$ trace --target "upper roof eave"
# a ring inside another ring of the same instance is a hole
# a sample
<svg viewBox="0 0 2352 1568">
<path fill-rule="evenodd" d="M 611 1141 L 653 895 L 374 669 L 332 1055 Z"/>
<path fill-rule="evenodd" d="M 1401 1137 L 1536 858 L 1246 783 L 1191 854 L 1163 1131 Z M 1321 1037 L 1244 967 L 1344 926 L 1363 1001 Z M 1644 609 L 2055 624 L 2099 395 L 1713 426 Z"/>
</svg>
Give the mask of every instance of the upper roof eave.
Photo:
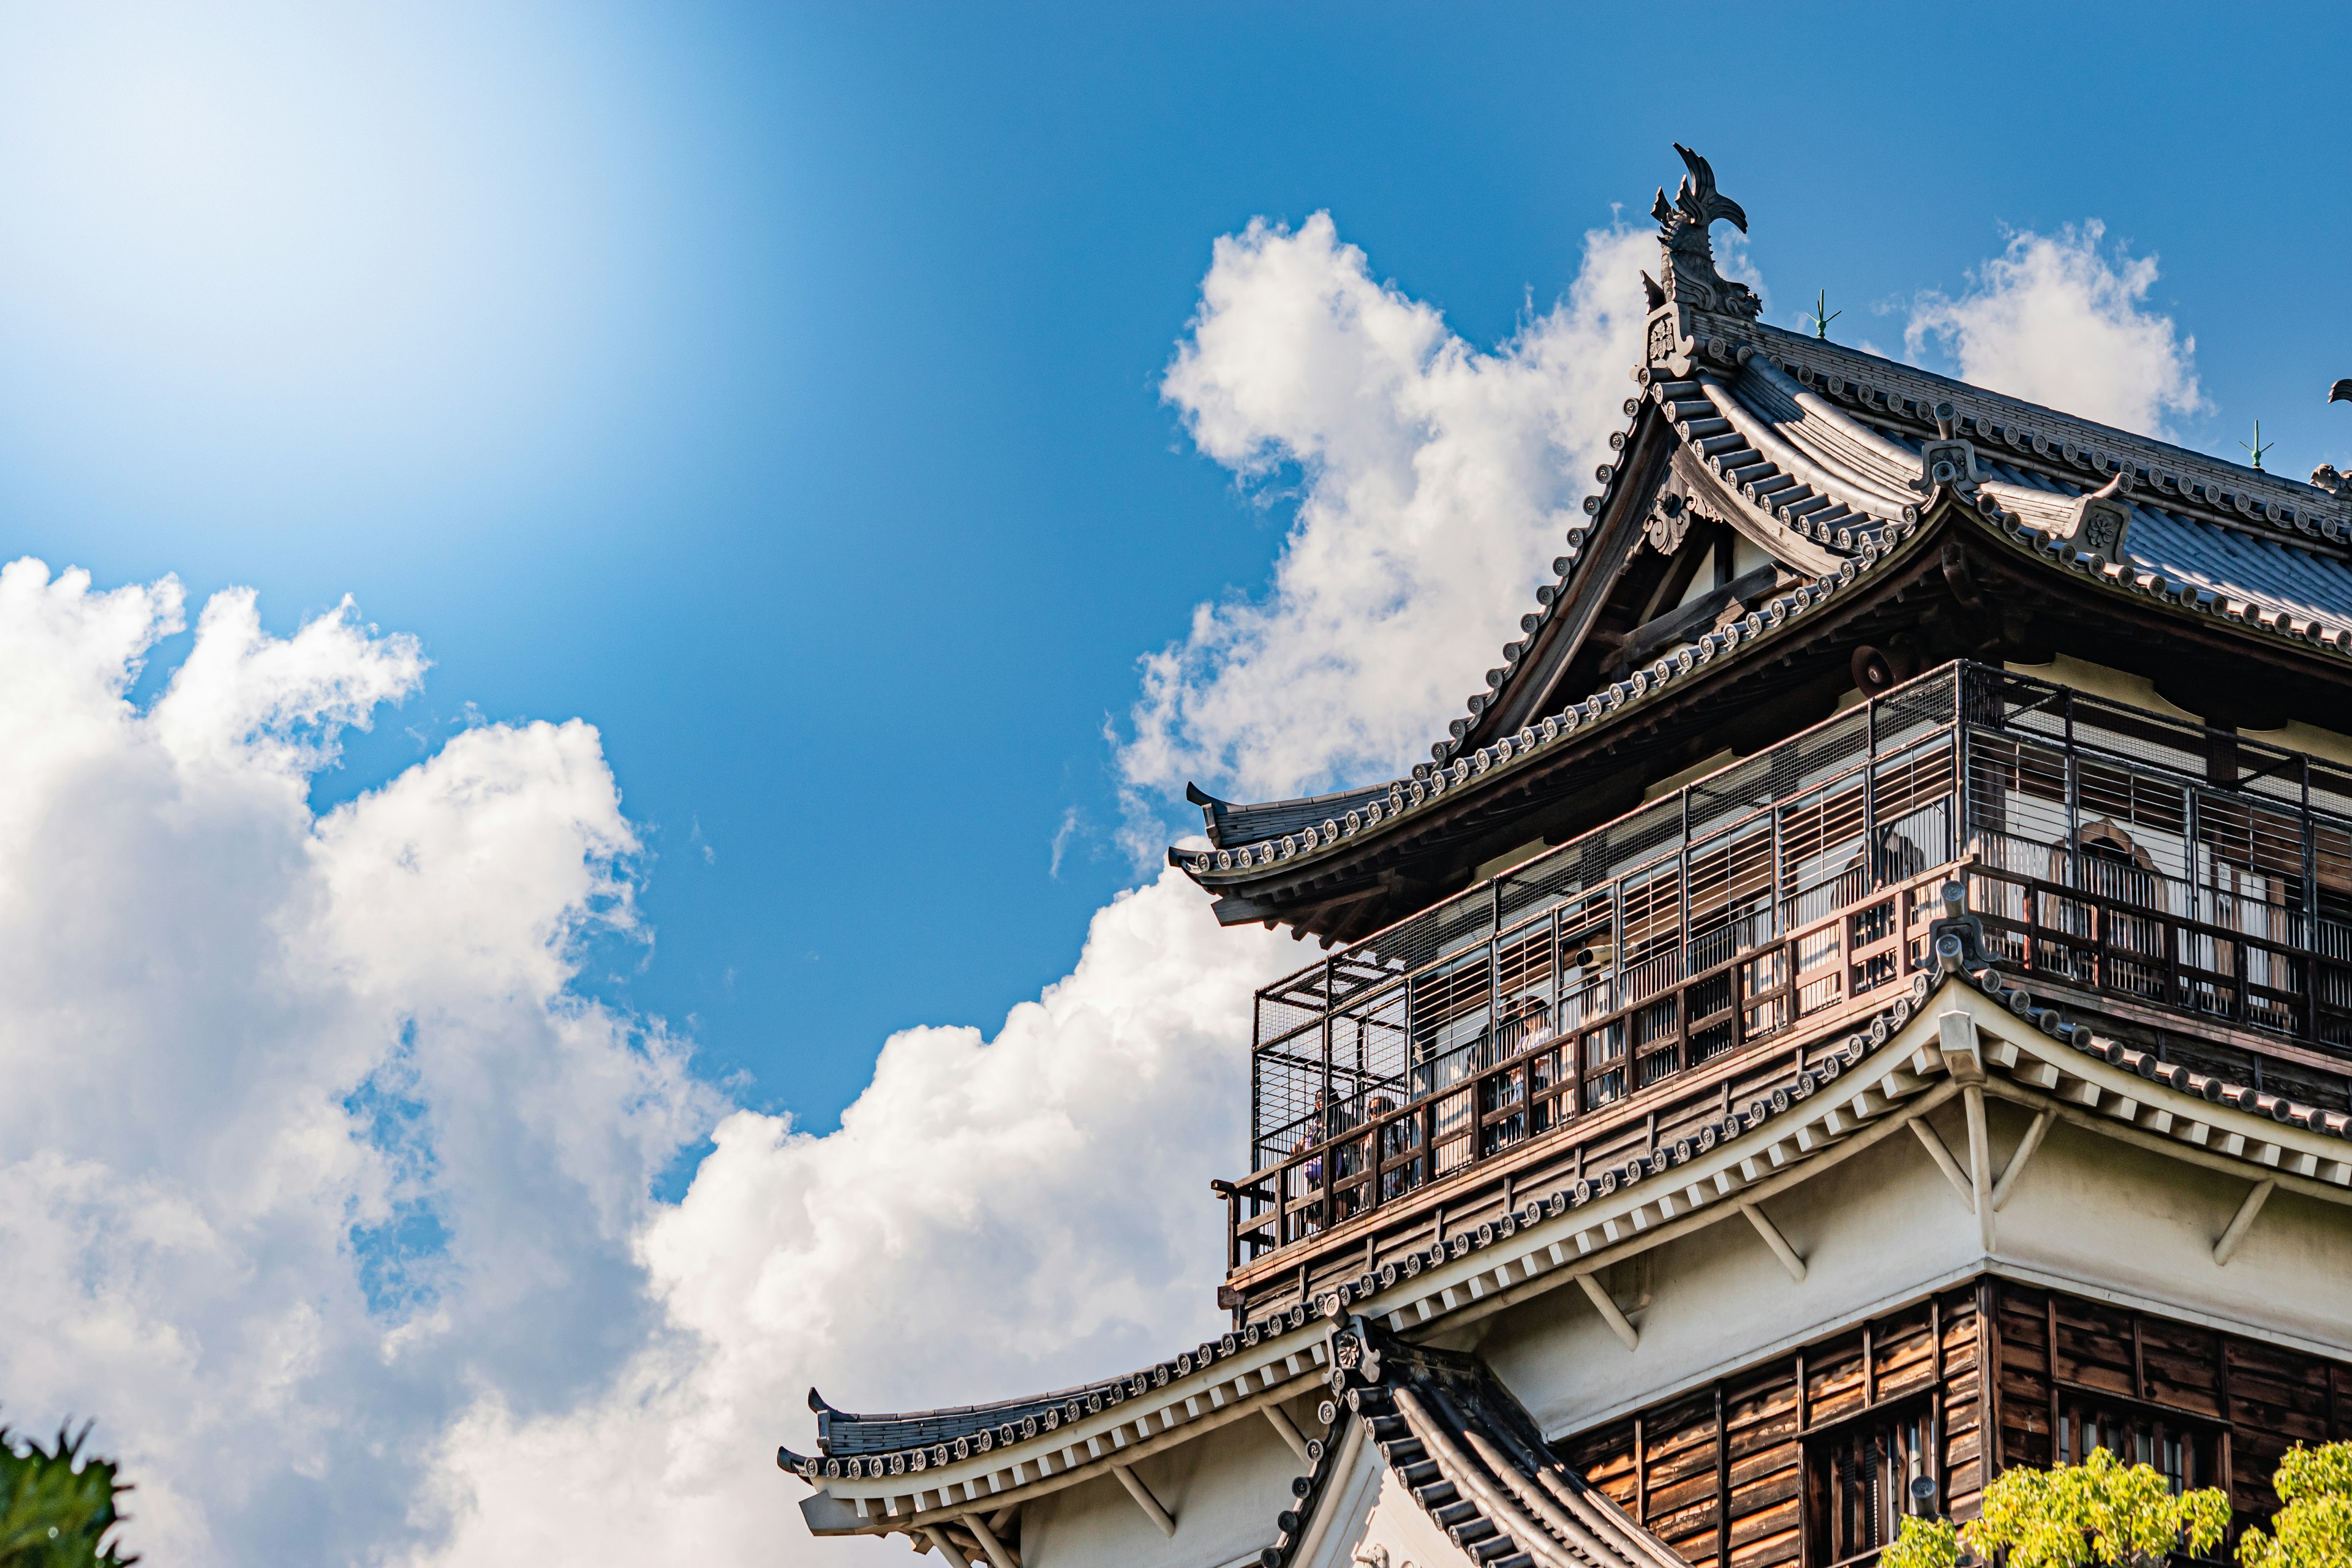
<svg viewBox="0 0 2352 1568">
<path fill-rule="evenodd" d="M 1171 861 L 1210 890 L 1245 892 L 1303 856 L 1328 856 L 1366 832 L 1384 838 L 1415 810 L 1458 787 L 1481 788 L 1517 767 L 1527 756 L 1590 723 L 1613 720 L 1676 679 L 1725 655 L 1745 661 L 1748 646 L 1853 584 L 1864 574 L 1895 555 L 1930 521 L 1949 514 L 2030 555 L 2042 569 L 2079 574 L 2105 590 L 2179 614 L 2213 616 L 2249 636 L 2352 663 L 2352 611 L 2337 621 L 2320 620 L 2287 605 L 2201 590 L 2155 573 L 2081 554 L 2002 509 L 1995 496 L 1980 489 L 1972 503 L 1947 485 L 1934 489 L 1910 517 L 1882 521 L 1837 573 L 1791 588 L 1747 621 L 1766 623 L 1750 635 L 1711 633 L 1670 650 L 1632 680 L 1622 682 L 1445 764 L 1380 785 L 1315 798 L 1370 803 L 1252 843 L 1219 843 L 1209 851 L 1171 851 Z M 1313 799 L 1231 809 L 1236 814 L 1297 816 Z M 1977 390 L 1915 371 L 1915 375 L 1976 395 Z M 1790 343 L 1817 342 L 1766 329 Z M 2331 519 L 2331 533 L 2341 534 L 2344 524 Z M 2001 405 L 2032 408 L 2003 397 Z M 2083 429 L 2106 429 L 2074 420 Z"/>
</svg>

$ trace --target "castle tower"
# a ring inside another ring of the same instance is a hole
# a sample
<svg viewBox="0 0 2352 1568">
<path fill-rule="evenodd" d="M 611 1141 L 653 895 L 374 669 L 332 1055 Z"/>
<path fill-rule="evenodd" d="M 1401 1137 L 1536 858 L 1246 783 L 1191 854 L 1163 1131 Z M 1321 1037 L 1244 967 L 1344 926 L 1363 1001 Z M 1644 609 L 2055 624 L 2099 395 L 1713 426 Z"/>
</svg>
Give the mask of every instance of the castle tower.
<svg viewBox="0 0 2352 1568">
<path fill-rule="evenodd" d="M 1707 229 L 1746 216 L 1688 151 L 1688 178 L 1657 204 L 1663 256 L 1624 429 L 1535 607 L 1448 735 L 1409 776 L 1311 800 L 1202 804 L 1211 847 L 1171 852 L 1229 924 L 1260 921 L 1322 939 L 1316 959 L 1256 998 L 1251 1145 L 1226 1183 L 1228 1333 L 1100 1384 L 987 1406 L 874 1416 L 820 1408 L 820 1454 L 784 1454 L 816 1534 L 898 1533 L 957 1567 L 1825 1568 L 1874 1561 L 1907 1510 L 1969 1517 L 1991 1475 L 2106 1447 L 2231 1497 L 2242 1525 L 2273 1509 L 2267 1478 L 2288 1443 L 2352 1436 L 2352 497 L 2252 470 L 1760 322 L 1754 295 L 1717 272 Z"/>
</svg>

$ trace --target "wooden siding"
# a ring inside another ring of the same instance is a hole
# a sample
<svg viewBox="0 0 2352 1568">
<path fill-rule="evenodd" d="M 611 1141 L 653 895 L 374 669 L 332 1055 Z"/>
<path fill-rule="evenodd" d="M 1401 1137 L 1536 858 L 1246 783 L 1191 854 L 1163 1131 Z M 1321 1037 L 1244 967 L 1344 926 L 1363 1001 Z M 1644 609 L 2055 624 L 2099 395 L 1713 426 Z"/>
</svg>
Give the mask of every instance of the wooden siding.
<svg viewBox="0 0 2352 1568">
<path fill-rule="evenodd" d="M 1850 1327 L 1792 1353 L 1677 1396 L 1555 1446 L 1563 1458 L 1697 1568 L 1775 1568 L 1807 1562 L 1814 1521 L 1807 1519 L 1807 1447 L 1858 1419 L 1926 1408 L 1932 1416 L 1940 1510 L 1960 1520 L 1975 1517 L 1986 1481 L 1987 1431 L 1999 1430 L 1996 1468 L 2048 1465 L 2061 1413 L 2085 1408 L 2161 1420 L 2200 1435 L 2243 1521 L 2275 1510 L 2268 1478 L 2288 1446 L 2352 1436 L 2352 1368 L 2169 1320 L 1986 1278 L 1883 1318 Z M 1991 1413 L 1985 1413 L 1986 1365 L 1993 1366 Z"/>
<path fill-rule="evenodd" d="M 2124 1413 L 2194 1418 L 2183 1425 L 2212 1432 L 2218 1440 L 2219 1482 L 2226 1487 L 2240 1514 L 2265 1517 L 2279 1506 L 2269 1483 L 2278 1460 L 2294 1443 L 2318 1444 L 2352 1435 L 2342 1396 L 2348 1369 L 2336 1363 L 2210 1330 L 2006 1282 L 1999 1287 L 2002 1348 L 2000 1394 L 2004 1464 L 2049 1464 L 2053 1426 L 2061 1408 L 2087 1400 Z"/>
<path fill-rule="evenodd" d="M 1806 1442 L 1856 1417 L 1927 1405 L 1937 1416 L 1938 1481 L 1948 1506 L 1971 1511 L 1981 1488 L 1979 1463 L 1978 1289 L 1971 1285 L 1841 1333 L 1807 1349 L 1655 1405 L 1559 1445 L 1564 1458 L 1696 1567 L 1774 1568 L 1802 1562 L 1807 1542 L 1803 1502 Z"/>
</svg>

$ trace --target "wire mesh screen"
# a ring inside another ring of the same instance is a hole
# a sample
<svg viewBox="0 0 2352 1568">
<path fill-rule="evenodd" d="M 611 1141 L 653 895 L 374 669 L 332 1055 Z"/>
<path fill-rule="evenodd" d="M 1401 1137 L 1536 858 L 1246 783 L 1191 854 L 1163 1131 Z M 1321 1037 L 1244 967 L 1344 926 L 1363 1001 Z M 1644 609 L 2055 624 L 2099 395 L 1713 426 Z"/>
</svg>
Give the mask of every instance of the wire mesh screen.
<svg viewBox="0 0 2352 1568">
<path fill-rule="evenodd" d="M 1969 738 L 1969 849 L 1994 876 L 1971 878 L 1971 901 L 1990 917 L 2001 952 L 2021 967 L 2234 1023 L 2336 1046 L 2352 1046 L 2352 827 L 2342 767 L 2186 720 L 2131 709 L 2011 675 L 1973 671 L 1967 710 L 1982 728 Z"/>
<path fill-rule="evenodd" d="M 1640 808 L 1293 974 L 1257 996 L 1252 1168 L 1276 1173 L 1253 1200 L 1251 1247 L 1279 1245 L 1590 1110 L 1773 1035 L 1926 964 L 1939 883 L 1959 874 L 1998 956 L 2028 971 L 2352 1050 L 2352 769 L 1996 669 L 1949 666 Z"/>
<path fill-rule="evenodd" d="M 1931 797 L 1952 789 L 1949 743 L 1958 690 L 1948 669 L 1626 815 L 1265 988 L 1257 1000 L 1252 1168 L 1281 1170 L 1277 1207 L 1303 1202 L 1326 1223 L 1348 1206 L 1427 1179 L 1537 1131 L 1570 1108 L 1627 1094 L 1790 1023 L 1790 954 L 1773 947 L 1791 928 L 1889 877 L 1920 871 L 1931 854 L 1948 858 L 1954 812 Z M 1894 850 L 1869 838 L 1870 801 L 1889 791 Z M 1917 737 L 1937 735 L 1943 749 L 1915 756 Z M 1335 1144 L 1357 1150 L 1344 1161 L 1313 1152 Z"/>
</svg>

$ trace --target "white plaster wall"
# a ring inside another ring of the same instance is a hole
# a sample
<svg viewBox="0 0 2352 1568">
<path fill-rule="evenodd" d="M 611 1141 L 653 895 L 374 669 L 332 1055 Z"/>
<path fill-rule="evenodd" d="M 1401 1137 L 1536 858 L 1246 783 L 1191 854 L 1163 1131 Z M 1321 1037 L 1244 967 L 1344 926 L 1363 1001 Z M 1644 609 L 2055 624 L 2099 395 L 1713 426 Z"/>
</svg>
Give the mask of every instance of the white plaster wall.
<svg viewBox="0 0 2352 1568">
<path fill-rule="evenodd" d="M 1555 1437 L 1742 1367 L 1971 1274 L 1987 1264 L 1976 1220 L 1911 1132 L 1902 1131 L 1762 1205 L 1809 1267 L 1805 1281 L 1793 1281 L 1736 1210 L 1703 1230 L 1654 1249 L 1645 1282 L 1622 1264 L 1603 1274 L 1641 1333 L 1629 1352 L 1573 1283 L 1517 1304 L 1452 1342 L 1471 1344 Z M 2352 1207 L 2276 1191 L 2229 1266 L 2216 1268 L 2210 1251 L 2252 1180 L 2207 1170 L 2057 1121 L 1996 1220 L 1995 1269 L 2339 1354 L 2352 1353 Z M 1994 1100 L 1987 1104 L 1996 1172 L 2003 1167 L 2032 1118 L 2026 1110 Z M 1964 1168 L 1969 1155 L 1963 1110 L 1955 1100 L 1929 1118 Z M 1629 1292 L 1645 1284 L 1651 1300 L 1639 1307 Z"/>
<path fill-rule="evenodd" d="M 1888 1300 L 1914 1293 L 1926 1282 L 1966 1272 L 1980 1255 L 1974 1222 L 1912 1134 L 1898 1132 L 1761 1206 L 1809 1266 L 1805 1282 L 1793 1281 L 1745 1219 L 1727 1205 L 1716 1224 L 1653 1250 L 1645 1306 L 1626 1292 L 1640 1271 L 1619 1266 L 1603 1276 L 1639 1330 L 1638 1348 L 1628 1352 L 1577 1286 L 1566 1284 L 1497 1315 L 1475 1349 L 1550 1436 L 1559 1436 L 1797 1343 Z M 1965 1134 L 1952 1106 L 1947 1133 L 1965 1159 Z"/>
<path fill-rule="evenodd" d="M 1178 1522 L 1174 1537 L 1163 1536 L 1113 1475 L 1105 1474 L 1024 1505 L 1021 1552 L 1024 1568 L 1065 1568 L 1116 1563 L 1129 1568 L 1218 1568 L 1255 1553 L 1274 1541 L 1279 1514 L 1296 1504 L 1289 1486 L 1307 1467 L 1263 1416 L 1252 1414 L 1135 1463 L 1133 1470 Z M 1285 1407 L 1303 1432 L 1313 1435 L 1312 1400 Z"/>
<path fill-rule="evenodd" d="M 1378 1563 L 1375 1552 L 1384 1552 L 1388 1568 L 1471 1568 L 1473 1560 L 1429 1516 L 1393 1472 L 1382 1466 L 1377 1500 L 1362 1530 L 1359 1545 L 1360 1556 L 1336 1558 L 1335 1566 L 1368 1557 Z"/>
<path fill-rule="evenodd" d="M 2197 722 L 2204 721 L 2160 697 L 2148 679 L 2061 655 L 2048 665 L 2031 665 L 2009 662 L 2005 668 L 2127 705 Z M 2352 737 L 2301 721 L 2293 721 L 2280 730 L 2244 730 L 2242 734 L 2273 745 L 2342 763 L 2352 763 Z"/>
<path fill-rule="evenodd" d="M 2062 1121 L 2055 1123 L 1996 1222 L 1996 1259 L 2039 1277 L 2077 1284 L 2085 1294 L 2116 1294 L 2340 1355 L 2352 1353 L 2352 1206 L 2275 1189 L 2226 1267 L 2214 1264 L 2211 1249 L 2254 1184 L 2255 1172 L 2237 1174 L 2194 1166 Z M 2021 1133 L 2030 1116 L 2022 1108 L 1996 1104 L 1990 1109 L 1996 1127 Z"/>
</svg>

